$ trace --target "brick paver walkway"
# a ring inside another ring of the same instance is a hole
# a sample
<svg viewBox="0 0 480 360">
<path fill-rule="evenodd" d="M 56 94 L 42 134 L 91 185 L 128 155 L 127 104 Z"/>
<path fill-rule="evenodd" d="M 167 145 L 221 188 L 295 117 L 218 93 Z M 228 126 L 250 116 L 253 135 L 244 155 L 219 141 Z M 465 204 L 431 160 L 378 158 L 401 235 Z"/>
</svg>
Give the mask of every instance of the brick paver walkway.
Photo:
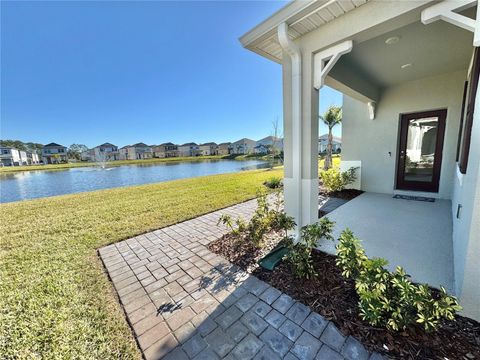
<svg viewBox="0 0 480 360">
<path fill-rule="evenodd" d="M 378 354 L 369 354 L 361 344 L 352 337 L 345 338 L 333 324 L 294 299 L 252 276 L 207 249 L 208 243 L 222 236 L 227 230 L 217 225 L 218 218 L 224 213 L 249 218 L 257 205 L 254 200 L 215 212 L 102 248 L 99 253 L 116 290 L 129 322 L 146 359 L 263 359 L 267 360 L 284 359 L 382 359 Z"/>
</svg>

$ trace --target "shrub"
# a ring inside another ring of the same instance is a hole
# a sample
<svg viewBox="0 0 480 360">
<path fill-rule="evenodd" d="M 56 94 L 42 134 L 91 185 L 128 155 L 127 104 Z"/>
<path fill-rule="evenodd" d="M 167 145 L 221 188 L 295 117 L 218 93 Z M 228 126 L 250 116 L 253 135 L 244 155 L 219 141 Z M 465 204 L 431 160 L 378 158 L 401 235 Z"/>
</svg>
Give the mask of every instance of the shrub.
<svg viewBox="0 0 480 360">
<path fill-rule="evenodd" d="M 456 311 L 461 309 L 455 297 L 448 295 L 443 287 L 435 297 L 427 285 L 412 283 L 409 277 L 401 267 L 397 267 L 394 273 L 384 269 L 389 264 L 385 259 L 379 258 L 369 259 L 365 254 L 359 240 L 347 229 L 341 234 L 337 248 L 337 265 L 341 268 L 343 277 L 355 279 L 355 288 L 359 298 L 360 317 L 372 325 L 385 327 L 392 330 L 403 330 L 414 324 L 421 324 L 427 332 L 436 329 L 442 319 L 453 320 Z"/>
<path fill-rule="evenodd" d="M 367 258 L 358 238 L 356 238 L 350 230 L 346 229 L 340 234 L 339 243 L 336 248 L 337 250 L 337 256 L 336 263 L 342 270 L 342 275 L 346 278 L 357 278 L 359 274 L 363 263 Z"/>
<path fill-rule="evenodd" d="M 335 223 L 324 217 L 318 222 L 314 224 L 304 226 L 301 230 L 301 238 L 299 242 L 295 244 L 290 238 L 290 245 L 289 243 L 290 250 L 285 259 L 290 263 L 294 274 L 299 277 L 309 279 L 318 275 L 315 270 L 311 254 L 313 249 L 317 247 L 319 241 L 323 238 L 333 241 L 332 232 L 334 224 Z"/>
<path fill-rule="evenodd" d="M 343 190 L 346 186 L 352 183 L 356 180 L 356 169 L 358 169 L 353 167 L 343 172 L 336 168 L 332 168 L 320 172 L 320 177 L 324 186 L 328 192 L 334 192 Z"/>
<path fill-rule="evenodd" d="M 287 231 L 292 229 L 295 225 L 293 218 L 287 215 L 283 210 L 283 200 L 281 191 L 276 191 L 274 195 L 275 197 L 273 204 L 269 202 L 265 191 L 259 191 L 257 194 L 257 208 L 251 219 L 248 223 L 239 217 L 235 220 L 229 215 L 224 214 L 219 219 L 218 224 L 222 223 L 228 227 L 234 235 L 243 235 L 245 239 L 253 242 L 256 247 L 261 247 L 263 238 L 265 234 L 272 230 L 279 231 L 283 230 L 287 237 Z"/>
<path fill-rule="evenodd" d="M 238 218 L 234 220 L 231 216 L 227 214 L 223 214 L 217 223 L 218 226 L 221 223 L 227 226 L 233 234 L 238 235 L 242 233 L 246 230 L 247 226 L 245 222 L 242 218 Z"/>
<path fill-rule="evenodd" d="M 264 184 L 267 187 L 273 189 L 281 188 L 283 185 L 282 179 L 279 177 L 271 177 L 271 178 L 265 181 Z"/>
</svg>

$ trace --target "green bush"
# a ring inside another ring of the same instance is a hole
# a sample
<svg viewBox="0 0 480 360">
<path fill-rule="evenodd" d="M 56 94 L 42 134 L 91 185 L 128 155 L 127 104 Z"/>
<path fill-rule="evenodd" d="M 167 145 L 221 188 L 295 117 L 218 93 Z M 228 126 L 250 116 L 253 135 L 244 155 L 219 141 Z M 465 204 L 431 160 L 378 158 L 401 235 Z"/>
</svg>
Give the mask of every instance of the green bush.
<svg viewBox="0 0 480 360">
<path fill-rule="evenodd" d="M 340 234 L 339 243 L 336 248 L 337 250 L 337 258 L 336 263 L 342 270 L 342 277 L 355 279 L 359 276 L 363 262 L 368 259 L 367 258 L 358 238 L 356 238 L 350 230 L 346 229 Z"/>
<path fill-rule="evenodd" d="M 394 273 L 384 269 L 389 264 L 385 259 L 379 258 L 368 259 L 358 239 L 347 229 L 341 234 L 337 248 L 337 265 L 341 268 L 343 277 L 355 279 L 355 288 L 360 300 L 359 301 L 360 316 L 371 325 L 385 327 L 392 330 L 403 330 L 414 324 L 421 324 L 427 332 L 436 329 L 442 319 L 453 320 L 455 313 L 461 309 L 455 297 L 448 295 L 442 286 L 439 294 L 434 296 L 427 285 L 412 283 L 409 277 L 401 267 L 397 267 Z"/>
<path fill-rule="evenodd" d="M 353 167 L 343 172 L 336 168 L 331 168 L 327 170 L 320 171 L 320 177 L 324 186 L 328 192 L 335 192 L 343 190 L 346 186 L 352 183 L 356 180 L 356 169 L 358 169 Z"/>
<path fill-rule="evenodd" d="M 248 223 L 239 217 L 235 220 L 229 215 L 224 214 L 219 219 L 218 224 L 222 223 L 228 227 L 234 235 L 243 235 L 245 239 L 253 242 L 256 247 L 261 247 L 263 239 L 266 233 L 273 230 L 278 231 L 284 231 L 286 238 L 288 230 L 291 230 L 296 225 L 292 217 L 288 216 L 283 209 L 283 199 L 281 191 L 277 190 L 274 194 L 273 202 L 269 202 L 267 196 L 269 195 L 264 191 L 257 192 L 257 207 L 251 219 Z"/>
<path fill-rule="evenodd" d="M 325 217 L 318 222 L 314 224 L 304 226 L 301 230 L 301 238 L 299 242 L 295 244 L 290 238 L 289 252 L 286 256 L 286 260 L 290 263 L 293 272 L 296 276 L 309 279 L 318 276 L 313 265 L 312 255 L 312 250 L 318 246 L 319 241 L 323 238 L 329 240 L 333 240 L 332 233 L 334 222 Z"/>
<path fill-rule="evenodd" d="M 242 234 L 246 230 L 247 226 L 246 222 L 241 218 L 238 218 L 234 220 L 231 216 L 227 214 L 223 214 L 218 221 L 217 226 L 221 223 L 225 225 L 231 232 L 232 233 L 236 235 Z"/>
<path fill-rule="evenodd" d="M 281 188 L 283 185 L 282 178 L 278 177 L 271 177 L 271 178 L 265 181 L 264 184 L 267 187 L 273 189 Z"/>
</svg>

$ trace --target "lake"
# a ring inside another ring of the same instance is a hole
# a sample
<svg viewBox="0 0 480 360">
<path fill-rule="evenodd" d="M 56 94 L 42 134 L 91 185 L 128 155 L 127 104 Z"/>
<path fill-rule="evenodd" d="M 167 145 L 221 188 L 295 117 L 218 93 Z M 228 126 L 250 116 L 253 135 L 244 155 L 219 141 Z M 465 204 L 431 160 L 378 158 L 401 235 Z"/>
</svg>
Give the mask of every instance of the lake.
<svg viewBox="0 0 480 360">
<path fill-rule="evenodd" d="M 161 182 L 178 179 L 242 171 L 269 167 L 268 162 L 256 160 L 204 160 L 189 162 L 171 162 L 151 164 L 139 164 L 105 168 L 95 167 L 86 167 L 58 170 L 25 171 L 8 174 L 0 174 L 0 203 L 9 202 L 67 194 L 104 189 L 127 186 Z"/>
</svg>

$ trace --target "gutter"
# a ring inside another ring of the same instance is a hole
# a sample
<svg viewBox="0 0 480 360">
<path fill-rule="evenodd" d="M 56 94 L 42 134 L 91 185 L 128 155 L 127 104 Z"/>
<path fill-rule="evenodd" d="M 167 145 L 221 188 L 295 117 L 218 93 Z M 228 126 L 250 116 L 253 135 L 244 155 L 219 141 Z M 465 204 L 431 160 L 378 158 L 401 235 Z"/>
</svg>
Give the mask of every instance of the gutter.
<svg viewBox="0 0 480 360">
<path fill-rule="evenodd" d="M 291 79 L 292 85 L 291 91 L 292 131 L 292 165 L 295 194 L 297 198 L 297 206 L 295 220 L 297 221 L 296 234 L 298 240 L 300 237 L 300 229 L 302 226 L 302 207 L 303 203 L 302 194 L 302 141 L 301 106 L 302 95 L 301 88 L 302 82 L 301 61 L 302 61 L 300 48 L 290 38 L 288 32 L 288 25 L 284 22 L 279 24 L 277 29 L 279 42 L 282 48 L 291 58 Z"/>
</svg>

